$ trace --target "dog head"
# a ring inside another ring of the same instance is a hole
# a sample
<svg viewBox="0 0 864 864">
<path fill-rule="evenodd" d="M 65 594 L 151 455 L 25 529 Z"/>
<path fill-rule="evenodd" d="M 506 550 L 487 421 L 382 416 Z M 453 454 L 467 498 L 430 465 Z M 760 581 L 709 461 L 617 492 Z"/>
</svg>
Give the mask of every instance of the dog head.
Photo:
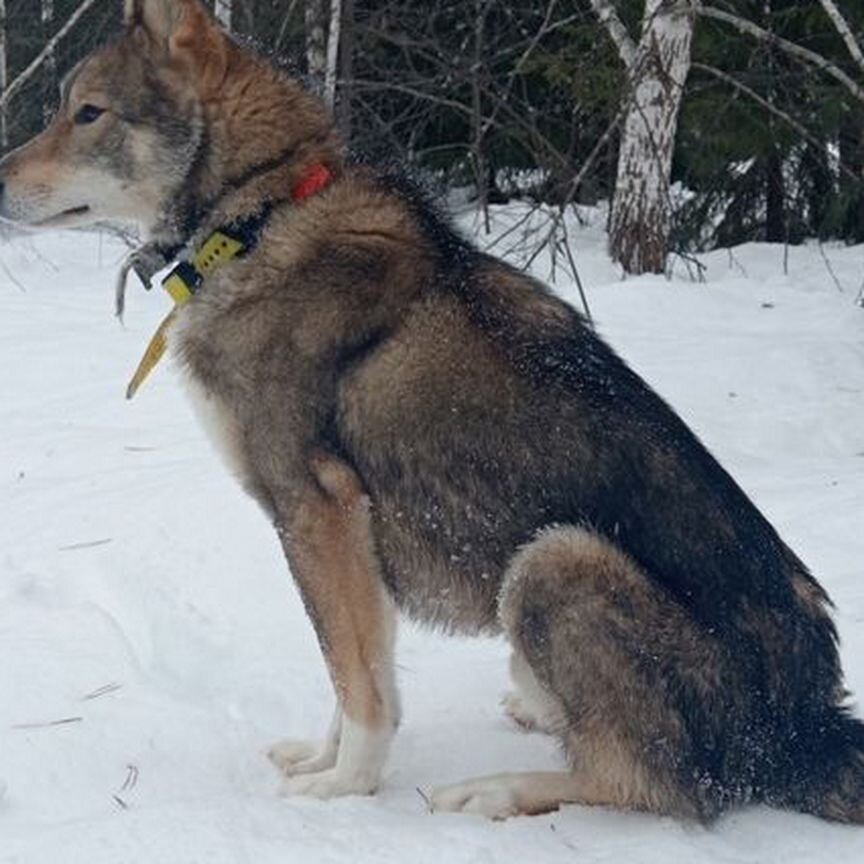
<svg viewBox="0 0 864 864">
<path fill-rule="evenodd" d="M 0 217 L 32 226 L 74 227 L 100 221 L 137 221 L 149 230 L 186 180 L 207 135 L 204 106 L 215 97 L 227 73 L 229 42 L 199 0 L 125 0 L 125 31 L 121 37 L 84 60 L 63 81 L 59 111 L 45 131 L 0 162 Z"/>
</svg>

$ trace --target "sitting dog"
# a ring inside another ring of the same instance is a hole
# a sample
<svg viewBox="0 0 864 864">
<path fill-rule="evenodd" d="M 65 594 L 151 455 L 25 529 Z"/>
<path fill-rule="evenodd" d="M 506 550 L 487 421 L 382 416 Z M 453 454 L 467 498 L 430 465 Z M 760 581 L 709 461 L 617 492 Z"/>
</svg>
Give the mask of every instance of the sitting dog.
<svg viewBox="0 0 864 864">
<path fill-rule="evenodd" d="M 512 646 L 515 690 L 507 706 L 517 720 L 560 737 L 570 765 L 560 773 L 502 774 L 441 789 L 432 796 L 433 808 L 503 817 L 549 811 L 563 802 L 623 807 L 708 820 L 733 805 L 757 801 L 849 822 L 864 822 L 864 726 L 848 713 L 827 595 L 748 498 L 672 410 L 569 307 L 536 281 L 470 246 L 406 182 L 346 161 L 331 118 L 315 96 L 225 35 L 198 0 L 126 0 L 124 33 L 79 65 L 63 84 L 61 109 L 45 132 L 1 162 L 2 216 L 26 225 L 68 227 L 106 220 L 138 220 L 158 261 L 180 260 L 165 283 L 177 306 L 149 350 L 136 387 L 168 343 L 212 434 L 238 478 L 273 521 L 324 653 L 336 692 L 336 715 L 323 744 L 280 742 L 271 752 L 290 793 L 324 798 L 375 791 L 400 715 L 393 660 L 397 611 L 450 632 L 504 634 Z"/>
</svg>

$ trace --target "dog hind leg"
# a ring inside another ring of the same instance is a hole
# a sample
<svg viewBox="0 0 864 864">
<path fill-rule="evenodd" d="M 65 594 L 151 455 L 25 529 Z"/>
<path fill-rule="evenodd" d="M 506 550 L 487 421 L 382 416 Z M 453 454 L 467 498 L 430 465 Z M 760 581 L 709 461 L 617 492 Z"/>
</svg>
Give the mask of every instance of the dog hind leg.
<svg viewBox="0 0 864 864">
<path fill-rule="evenodd" d="M 433 793 L 430 801 L 434 812 L 459 812 L 480 815 L 496 820 L 500 820 L 519 815 L 539 815 L 557 810 L 561 804 L 568 803 L 599 806 L 612 803 L 608 794 L 604 788 L 595 784 L 588 778 L 569 772 L 538 772 L 532 773 L 500 774 L 442 788 Z"/>
<path fill-rule="evenodd" d="M 517 679 L 525 680 L 524 667 L 529 668 L 543 698 L 544 713 L 560 736 L 572 766 L 571 774 L 498 775 L 448 787 L 433 793 L 432 804 L 435 810 L 475 812 L 494 818 L 546 812 L 565 802 L 647 810 L 659 813 L 701 817 L 711 815 L 711 802 L 702 800 L 690 736 L 675 700 L 682 691 L 695 695 L 688 703 L 699 712 L 698 694 L 721 693 L 722 662 L 683 608 L 662 593 L 629 557 L 605 539 L 579 528 L 565 527 L 548 530 L 516 555 L 506 574 L 498 613 L 515 651 Z"/>
<path fill-rule="evenodd" d="M 511 657 L 510 668 L 514 689 L 503 697 L 502 703 L 505 713 L 520 727 L 525 730 L 554 734 L 566 724 L 559 702 L 537 679 L 522 653 L 514 650 Z"/>
</svg>

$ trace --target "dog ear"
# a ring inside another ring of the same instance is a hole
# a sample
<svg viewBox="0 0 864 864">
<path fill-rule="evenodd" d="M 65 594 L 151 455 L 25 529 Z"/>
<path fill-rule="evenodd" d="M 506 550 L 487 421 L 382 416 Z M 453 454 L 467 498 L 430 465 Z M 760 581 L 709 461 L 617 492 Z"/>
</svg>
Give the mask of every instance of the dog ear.
<svg viewBox="0 0 864 864">
<path fill-rule="evenodd" d="M 166 44 L 179 23 L 186 4 L 183 0 L 124 0 L 124 19 L 128 28 L 140 28 L 158 44 Z"/>
<path fill-rule="evenodd" d="M 197 0 L 180 0 L 174 4 L 182 7 L 182 12 L 169 41 L 171 54 L 190 68 L 199 84 L 200 88 L 204 90 L 218 87 L 224 79 L 228 64 L 228 40 L 214 20 L 210 11 Z"/>
<path fill-rule="evenodd" d="M 132 26 L 136 23 L 139 16 L 140 4 L 139 0 L 124 0 L 124 23 L 128 26 Z"/>
<path fill-rule="evenodd" d="M 225 37 L 214 21 L 209 11 L 197 0 L 125 0 L 125 20 L 127 27 L 147 38 L 159 49 L 166 50 L 170 56 L 190 69 L 203 87 L 218 86 L 224 76 L 227 65 L 227 46 Z"/>
</svg>

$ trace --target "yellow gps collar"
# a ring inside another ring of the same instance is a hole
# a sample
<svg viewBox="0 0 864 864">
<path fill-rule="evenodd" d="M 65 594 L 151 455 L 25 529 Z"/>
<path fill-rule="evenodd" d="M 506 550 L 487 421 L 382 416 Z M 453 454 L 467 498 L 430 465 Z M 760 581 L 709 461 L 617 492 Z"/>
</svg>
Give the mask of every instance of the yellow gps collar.
<svg viewBox="0 0 864 864">
<path fill-rule="evenodd" d="M 174 301 L 175 307 L 159 327 L 151 340 L 127 390 L 127 399 L 131 400 L 167 351 L 167 336 L 180 308 L 190 302 L 200 290 L 206 278 L 221 267 L 235 259 L 249 248 L 247 243 L 225 230 L 218 230 L 211 235 L 189 261 L 180 262 L 162 282 L 163 287 Z"/>
<path fill-rule="evenodd" d="M 262 229 L 273 210 L 273 205 L 268 203 L 261 212 L 250 218 L 214 232 L 188 261 L 181 261 L 161 283 L 175 303 L 175 307 L 158 328 L 149 345 L 127 389 L 127 399 L 132 399 L 166 352 L 168 332 L 176 319 L 179 309 L 190 302 L 200 290 L 207 277 L 221 267 L 253 249 L 257 243 Z M 323 164 L 313 164 L 304 171 L 291 191 L 291 200 L 298 205 L 328 187 L 334 178 L 331 169 Z"/>
</svg>

